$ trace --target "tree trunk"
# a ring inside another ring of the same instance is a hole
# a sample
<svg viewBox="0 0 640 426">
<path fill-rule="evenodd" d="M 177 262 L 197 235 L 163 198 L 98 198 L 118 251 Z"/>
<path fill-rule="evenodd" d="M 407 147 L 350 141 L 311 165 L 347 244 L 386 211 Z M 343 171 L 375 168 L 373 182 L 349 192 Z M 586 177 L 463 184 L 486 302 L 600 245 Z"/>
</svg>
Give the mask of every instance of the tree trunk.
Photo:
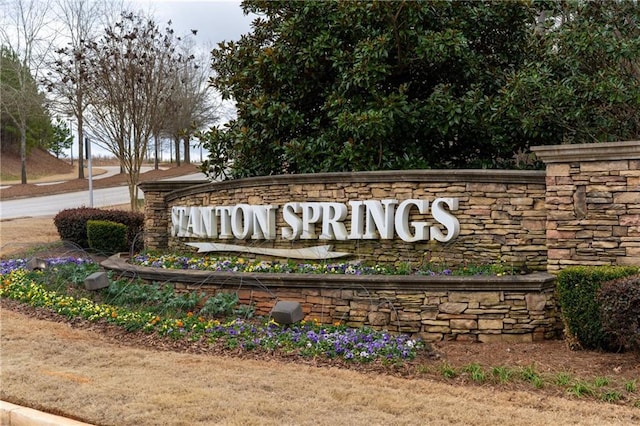
<svg viewBox="0 0 640 426">
<path fill-rule="evenodd" d="M 178 137 L 174 137 L 175 152 L 176 162 L 176 166 L 179 167 L 180 167 L 181 163 L 180 162 L 180 138 Z"/>
<path fill-rule="evenodd" d="M 82 114 L 78 114 L 77 118 L 78 120 L 78 125 L 77 129 L 78 135 L 78 179 L 85 179 L 84 172 L 84 137 L 83 122 L 83 118 Z"/>
<path fill-rule="evenodd" d="M 189 164 L 191 163 L 190 158 L 190 139 L 189 135 L 185 135 L 184 137 L 183 135 L 184 153 L 184 162 L 185 164 Z"/>
<path fill-rule="evenodd" d="M 27 176 L 26 161 L 27 157 L 26 146 L 26 135 L 27 129 L 26 120 L 26 116 L 23 114 L 21 118 L 20 139 L 21 164 L 21 184 L 27 184 Z"/>
<path fill-rule="evenodd" d="M 154 135 L 154 170 L 158 170 L 159 168 L 159 134 L 155 134 L 157 135 Z"/>
</svg>

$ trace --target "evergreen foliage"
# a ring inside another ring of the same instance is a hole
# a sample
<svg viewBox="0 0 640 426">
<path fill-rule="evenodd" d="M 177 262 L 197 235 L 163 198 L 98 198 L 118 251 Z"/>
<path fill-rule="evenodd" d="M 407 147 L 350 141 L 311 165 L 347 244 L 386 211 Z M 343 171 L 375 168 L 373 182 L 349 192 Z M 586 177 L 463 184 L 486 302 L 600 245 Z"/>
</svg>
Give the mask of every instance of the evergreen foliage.
<svg viewBox="0 0 640 426">
<path fill-rule="evenodd" d="M 636 139 L 640 136 L 640 61 L 640 4 L 631 1 L 529 2 L 370 1 L 308 2 L 244 0 L 243 9 L 260 17 L 253 22 L 253 31 L 236 41 L 222 43 L 212 52 L 213 86 L 227 99 L 236 100 L 237 118 L 222 128 L 214 128 L 199 136 L 211 154 L 202 169 L 213 177 L 228 175 L 235 178 L 271 174 L 425 168 L 535 167 L 528 150 L 533 145 Z"/>
<path fill-rule="evenodd" d="M 567 268 L 561 271 L 558 276 L 558 299 L 569 333 L 574 336 L 583 347 L 589 349 L 610 349 L 614 346 L 617 346 L 603 328 L 600 307 L 597 296 L 604 283 L 627 276 L 639 273 L 639 267 L 613 267 L 609 266 L 599 267 L 585 267 L 581 266 Z"/>
</svg>

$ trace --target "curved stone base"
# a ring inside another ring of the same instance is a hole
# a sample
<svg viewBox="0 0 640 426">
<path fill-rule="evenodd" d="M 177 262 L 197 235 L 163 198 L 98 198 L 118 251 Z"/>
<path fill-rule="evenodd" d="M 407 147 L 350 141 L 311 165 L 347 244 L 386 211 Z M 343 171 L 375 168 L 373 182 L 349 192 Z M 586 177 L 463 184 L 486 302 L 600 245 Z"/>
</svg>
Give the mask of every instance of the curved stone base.
<svg viewBox="0 0 640 426">
<path fill-rule="evenodd" d="M 413 334 L 426 340 L 504 341 L 529 342 L 557 337 L 563 328 L 554 296 L 555 276 L 545 273 L 514 276 L 426 276 L 295 274 L 247 273 L 216 272 L 195 270 L 176 270 L 146 267 L 129 264 L 125 258 L 116 255 L 102 262 L 103 267 L 121 276 L 136 277 L 149 282 L 171 283 L 177 291 L 200 291 L 211 295 L 221 292 L 237 292 L 241 303 L 254 305 L 256 315 L 267 315 L 279 300 L 301 302 L 306 320 L 317 320 L 323 323 L 339 323 L 354 327 L 369 326 L 373 328 Z"/>
</svg>

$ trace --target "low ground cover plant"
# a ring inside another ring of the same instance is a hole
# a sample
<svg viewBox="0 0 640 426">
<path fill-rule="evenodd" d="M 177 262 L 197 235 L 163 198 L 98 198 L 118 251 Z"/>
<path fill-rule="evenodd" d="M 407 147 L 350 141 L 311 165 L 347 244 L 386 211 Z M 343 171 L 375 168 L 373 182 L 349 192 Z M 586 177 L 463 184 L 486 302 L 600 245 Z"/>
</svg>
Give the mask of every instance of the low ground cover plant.
<svg viewBox="0 0 640 426">
<path fill-rule="evenodd" d="M 112 303 L 102 303 L 92 299 L 91 295 L 80 296 L 73 276 L 84 276 L 96 267 L 91 262 L 70 260 L 66 263 L 48 259 L 48 264 L 53 266 L 42 271 L 30 271 L 24 268 L 25 262 L 3 263 L 2 284 L 0 288 L 0 297 L 10 298 L 37 307 L 43 307 L 69 318 L 82 318 L 89 321 L 102 321 L 119 326 L 128 331 L 143 331 L 177 339 L 181 338 L 221 345 L 229 349 L 273 351 L 298 354 L 304 357 L 325 357 L 365 363 L 376 361 L 384 363 L 396 363 L 414 358 L 426 346 L 419 340 L 415 340 L 406 335 L 396 335 L 366 328 L 354 329 L 339 324 L 323 325 L 313 321 L 283 326 L 267 318 L 260 321 L 250 321 L 245 318 L 209 318 L 193 312 L 199 296 L 188 295 L 185 304 L 179 304 L 184 295 L 176 295 L 166 289 L 138 290 L 136 284 L 131 284 L 132 291 L 123 289 L 122 284 L 112 283 L 109 288 L 95 296 Z M 59 285 L 59 279 L 52 283 L 50 277 L 53 273 L 68 277 L 68 287 Z M 132 297 L 121 297 L 126 292 Z"/>
<path fill-rule="evenodd" d="M 73 320 L 80 318 L 90 321 L 112 324 L 132 332 L 154 333 L 163 338 L 191 340 L 232 351 L 261 351 L 268 353 L 292 354 L 307 358 L 338 359 L 348 363 L 397 366 L 411 360 L 427 351 L 428 345 L 404 335 L 395 335 L 369 329 L 353 329 L 339 324 L 325 325 L 310 321 L 284 326 L 265 319 L 251 319 L 250 313 L 237 317 L 237 298 L 232 294 L 224 294 L 219 298 L 208 298 L 213 302 L 207 307 L 199 294 L 176 294 L 169 285 L 144 284 L 128 280 L 112 280 L 109 288 L 94 292 L 83 291 L 83 279 L 99 267 L 91 260 L 66 257 L 46 259 L 47 267 L 42 270 L 28 271 L 26 259 L 0 261 L 0 298 L 7 298 L 37 307 L 43 307 Z M 597 377 L 587 381 L 565 373 L 550 375 L 538 372 L 534 365 L 518 367 L 497 366 L 490 369 L 474 362 L 464 366 L 454 367 L 445 360 L 438 363 L 414 364 L 416 374 L 434 373 L 447 380 L 459 380 L 478 385 L 490 384 L 505 385 L 523 383 L 535 389 L 560 388 L 566 395 L 577 398 L 588 398 L 613 403 L 625 402 L 640 408 L 636 380 L 619 381 L 608 377 Z"/>
<path fill-rule="evenodd" d="M 385 265 L 370 265 L 360 262 L 332 262 L 324 261 L 312 263 L 308 262 L 256 260 L 234 257 L 196 256 L 191 254 L 170 254 L 146 252 L 135 255 L 129 260 L 133 264 L 141 266 L 171 269 L 181 269 L 204 270 L 223 272 L 276 273 L 333 274 L 360 275 L 412 275 L 441 276 L 504 275 L 518 273 L 515 269 L 507 267 L 499 262 L 485 265 L 464 265 L 453 268 L 429 262 L 416 267 L 406 263 L 395 266 Z"/>
</svg>

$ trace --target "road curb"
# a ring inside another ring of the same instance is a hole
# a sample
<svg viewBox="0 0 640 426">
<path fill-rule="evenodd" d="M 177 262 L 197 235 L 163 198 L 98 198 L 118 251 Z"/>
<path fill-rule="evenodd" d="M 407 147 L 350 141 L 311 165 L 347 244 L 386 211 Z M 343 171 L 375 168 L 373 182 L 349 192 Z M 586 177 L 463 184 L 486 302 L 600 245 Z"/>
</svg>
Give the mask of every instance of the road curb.
<svg viewBox="0 0 640 426">
<path fill-rule="evenodd" d="M 92 426 L 90 424 L 47 413 L 33 409 L 2 401 L 0 401 L 0 425 L 7 426 Z"/>
</svg>

